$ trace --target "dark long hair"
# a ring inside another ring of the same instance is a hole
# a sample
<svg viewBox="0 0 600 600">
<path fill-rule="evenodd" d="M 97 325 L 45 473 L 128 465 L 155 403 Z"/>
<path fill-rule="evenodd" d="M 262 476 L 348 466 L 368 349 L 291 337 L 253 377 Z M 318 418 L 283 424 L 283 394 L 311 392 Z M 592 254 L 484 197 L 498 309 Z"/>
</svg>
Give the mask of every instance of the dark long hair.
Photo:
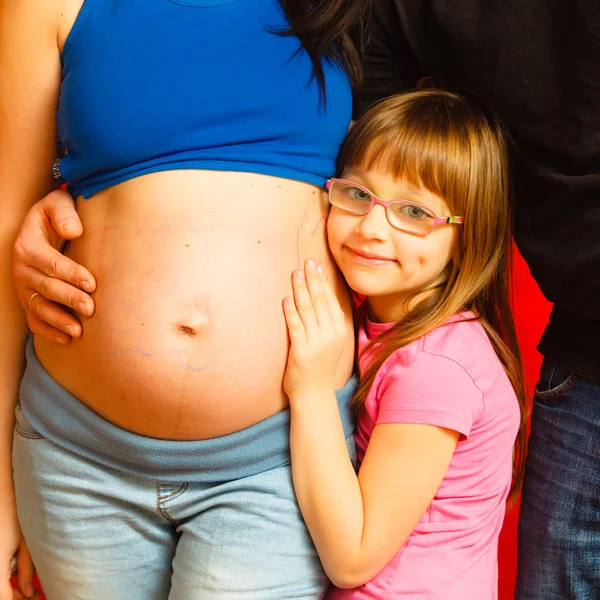
<svg viewBox="0 0 600 600">
<path fill-rule="evenodd" d="M 459 95 L 439 90 L 423 90 L 387 98 L 367 111 L 351 129 L 340 153 L 340 170 L 357 165 L 366 170 L 377 164 L 384 164 L 390 173 L 418 187 L 422 186 L 445 200 L 452 214 L 464 215 L 465 221 L 456 231 L 456 246 L 442 282 L 429 289 L 431 293 L 412 307 L 403 319 L 367 346 L 364 354 L 369 359 L 354 400 L 357 411 L 362 406 L 380 368 L 392 353 L 448 322 L 451 317 L 464 310 L 471 310 L 484 329 L 512 384 L 521 409 L 521 422 L 515 446 L 513 484 L 509 498 L 510 505 L 516 497 L 523 477 L 526 439 L 526 399 L 521 358 L 510 303 L 511 202 L 507 135 L 498 120 Z"/>
<path fill-rule="evenodd" d="M 366 19 L 371 0 L 279 0 L 290 25 L 289 29 L 277 33 L 298 37 L 312 62 L 313 68 L 313 77 L 317 78 L 325 98 L 326 90 L 322 61 L 327 58 L 345 70 L 355 88 L 359 85 L 362 79 L 361 53 L 364 41 L 364 32 L 363 25 Z"/>
</svg>

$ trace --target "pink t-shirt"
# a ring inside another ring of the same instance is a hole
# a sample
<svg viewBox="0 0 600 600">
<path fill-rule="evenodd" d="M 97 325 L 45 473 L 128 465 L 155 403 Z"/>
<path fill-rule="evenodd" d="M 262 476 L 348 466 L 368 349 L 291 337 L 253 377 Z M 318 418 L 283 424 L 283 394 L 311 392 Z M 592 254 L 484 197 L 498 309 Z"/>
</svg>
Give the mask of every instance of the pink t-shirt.
<svg viewBox="0 0 600 600">
<path fill-rule="evenodd" d="M 482 326 L 467 312 L 456 316 L 450 322 L 390 356 L 378 373 L 357 426 L 356 437 L 358 456 L 361 462 L 375 425 L 379 423 L 413 423 L 435 425 L 458 431 L 461 435 L 445 476 L 432 502 L 408 540 L 388 565 L 370 582 L 351 590 L 331 589 L 328 599 L 429 600 L 495 600 L 498 596 L 497 552 L 498 536 L 504 519 L 506 498 L 511 484 L 513 446 L 520 422 L 519 406 L 511 384 Z M 358 335 L 359 353 L 375 337 L 391 325 L 367 322 Z M 359 365 L 362 372 L 368 358 L 361 357 Z"/>
</svg>

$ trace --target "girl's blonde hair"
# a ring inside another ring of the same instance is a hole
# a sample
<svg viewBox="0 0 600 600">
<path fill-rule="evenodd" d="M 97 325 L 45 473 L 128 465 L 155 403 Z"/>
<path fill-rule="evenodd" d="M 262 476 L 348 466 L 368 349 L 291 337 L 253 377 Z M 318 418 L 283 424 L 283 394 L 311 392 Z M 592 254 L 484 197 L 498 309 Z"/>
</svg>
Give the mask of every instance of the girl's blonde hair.
<svg viewBox="0 0 600 600">
<path fill-rule="evenodd" d="M 472 310 L 486 332 L 514 388 L 521 409 L 521 423 L 516 440 L 512 488 L 508 498 L 511 505 L 517 495 L 523 478 L 526 442 L 526 400 L 521 359 L 510 303 L 511 223 L 509 164 L 506 133 L 498 120 L 482 108 L 456 94 L 440 90 L 421 90 L 391 97 L 377 104 L 365 113 L 350 130 L 339 157 L 339 171 L 353 167 L 369 170 L 377 165 L 412 185 L 422 187 L 444 199 L 452 215 L 463 215 L 464 224 L 455 226 L 455 248 L 442 281 L 429 289 L 430 293 L 415 302 L 405 317 L 366 348 L 370 358 L 354 399 L 357 410 L 361 408 L 381 366 L 393 352 L 445 324 L 451 317 L 464 310 Z"/>
</svg>

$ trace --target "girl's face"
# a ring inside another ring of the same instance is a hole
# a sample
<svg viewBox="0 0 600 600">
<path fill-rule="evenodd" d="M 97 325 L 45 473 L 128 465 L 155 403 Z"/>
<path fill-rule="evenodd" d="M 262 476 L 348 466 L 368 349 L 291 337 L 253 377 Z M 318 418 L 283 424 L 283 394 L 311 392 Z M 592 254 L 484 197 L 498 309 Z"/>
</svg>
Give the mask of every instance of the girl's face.
<svg viewBox="0 0 600 600">
<path fill-rule="evenodd" d="M 453 256 L 455 225 L 448 224 L 438 225 L 430 235 L 422 236 L 401 231 L 390 224 L 383 206 L 375 204 L 366 215 L 355 215 L 332 206 L 327 223 L 328 241 L 333 256 L 350 287 L 356 292 L 367 296 L 371 315 L 374 320 L 381 322 L 392 322 L 400 320 L 410 306 L 405 303 L 409 297 L 441 279 L 443 271 Z M 390 176 L 383 166 L 365 171 L 355 168 L 344 171 L 342 178 L 362 185 L 384 200 L 400 199 L 413 201 L 430 208 L 441 217 L 450 216 L 450 210 L 443 199 L 422 188 L 415 188 L 404 181 Z"/>
</svg>

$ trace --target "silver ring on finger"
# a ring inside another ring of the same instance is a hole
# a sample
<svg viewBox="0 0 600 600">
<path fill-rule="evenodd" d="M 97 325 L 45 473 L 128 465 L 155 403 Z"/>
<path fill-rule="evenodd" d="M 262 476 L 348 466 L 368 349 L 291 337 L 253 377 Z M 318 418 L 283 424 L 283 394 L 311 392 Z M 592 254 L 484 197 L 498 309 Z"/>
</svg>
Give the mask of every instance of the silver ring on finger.
<svg viewBox="0 0 600 600">
<path fill-rule="evenodd" d="M 38 292 L 34 292 L 30 297 L 28 301 L 28 305 L 30 310 L 33 310 L 31 305 L 33 298 L 41 294 Z"/>
</svg>

